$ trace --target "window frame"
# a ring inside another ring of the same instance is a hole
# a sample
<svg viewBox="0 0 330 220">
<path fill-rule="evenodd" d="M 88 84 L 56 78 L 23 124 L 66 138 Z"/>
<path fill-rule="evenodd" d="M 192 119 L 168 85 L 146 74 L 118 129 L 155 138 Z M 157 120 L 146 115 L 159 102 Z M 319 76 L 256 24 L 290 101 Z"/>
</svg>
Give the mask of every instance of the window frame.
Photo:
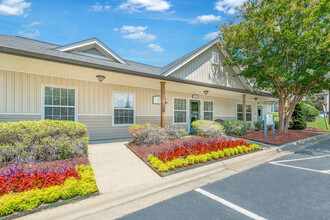
<svg viewBox="0 0 330 220">
<path fill-rule="evenodd" d="M 214 121 L 214 101 L 212 100 L 203 100 L 203 120 L 207 120 L 205 118 L 205 112 L 212 112 L 212 121 Z M 205 111 L 205 102 L 211 102 L 212 104 L 212 111 Z"/>
<path fill-rule="evenodd" d="M 252 122 L 253 120 L 253 105 L 251 104 L 246 104 L 247 107 L 248 105 L 251 106 L 251 112 L 247 112 L 246 111 L 246 115 L 249 113 L 251 114 L 251 121 L 245 120 L 248 122 Z M 243 104 L 241 103 L 237 103 L 236 106 L 236 120 L 240 120 L 238 118 L 238 113 L 242 113 L 243 115 L 243 109 L 242 112 L 238 112 L 238 105 L 242 105 L 243 108 Z"/>
<path fill-rule="evenodd" d="M 212 51 L 212 55 L 211 60 L 213 61 L 211 61 L 213 65 L 219 65 L 220 64 L 220 60 L 219 53 L 215 51 Z M 214 62 L 214 56 L 215 54 L 217 58 L 217 62 Z"/>
<path fill-rule="evenodd" d="M 75 116 L 75 122 L 78 122 L 78 88 L 73 86 L 62 85 L 48 84 L 43 84 L 42 82 L 41 87 L 41 110 L 42 120 L 45 120 L 45 107 L 49 106 L 50 107 L 64 107 L 71 108 L 72 106 L 51 105 L 45 105 L 45 88 L 47 87 L 63 89 L 74 89 L 75 91 L 75 103 L 74 107 L 75 111 L 74 118 Z"/>
<path fill-rule="evenodd" d="M 112 125 L 113 127 L 128 126 L 132 125 L 136 123 L 136 94 L 131 92 L 119 91 L 112 91 Z M 115 124 L 115 109 L 124 109 L 128 110 L 125 108 L 115 108 L 114 103 L 115 105 L 114 100 L 115 102 L 114 95 L 117 94 L 124 94 L 133 95 L 133 103 L 134 107 L 128 109 L 133 110 L 133 123 L 131 124 Z"/>
<path fill-rule="evenodd" d="M 173 97 L 173 124 L 188 124 L 187 115 L 188 105 L 187 98 Z M 186 102 L 186 109 L 184 110 L 175 110 L 175 99 L 179 99 L 187 101 Z M 181 112 L 186 112 L 185 122 L 175 122 L 175 113 L 176 111 Z"/>
</svg>

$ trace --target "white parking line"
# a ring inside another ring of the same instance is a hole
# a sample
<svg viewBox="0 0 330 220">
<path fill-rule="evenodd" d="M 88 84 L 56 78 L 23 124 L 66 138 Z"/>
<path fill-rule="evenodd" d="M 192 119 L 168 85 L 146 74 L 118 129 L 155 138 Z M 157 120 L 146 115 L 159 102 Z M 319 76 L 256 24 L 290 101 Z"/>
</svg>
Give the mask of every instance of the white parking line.
<svg viewBox="0 0 330 220">
<path fill-rule="evenodd" d="M 329 174 L 330 174 L 330 173 L 323 171 L 312 169 L 301 167 L 295 166 L 284 164 L 279 163 L 275 162 L 268 162 L 271 164 L 281 166 L 293 168 L 304 170 L 316 172 L 320 173 Z"/>
<path fill-rule="evenodd" d="M 208 197 L 225 205 L 253 219 L 260 220 L 266 220 L 266 219 L 251 212 L 232 203 L 221 198 L 206 191 L 200 188 L 198 188 L 194 190 Z"/>
<path fill-rule="evenodd" d="M 322 155 L 324 156 L 319 156 L 311 157 L 301 158 L 288 160 L 274 161 L 277 163 L 287 162 L 298 161 L 305 160 L 314 159 L 326 157 L 330 157 L 330 155 Z"/>
</svg>

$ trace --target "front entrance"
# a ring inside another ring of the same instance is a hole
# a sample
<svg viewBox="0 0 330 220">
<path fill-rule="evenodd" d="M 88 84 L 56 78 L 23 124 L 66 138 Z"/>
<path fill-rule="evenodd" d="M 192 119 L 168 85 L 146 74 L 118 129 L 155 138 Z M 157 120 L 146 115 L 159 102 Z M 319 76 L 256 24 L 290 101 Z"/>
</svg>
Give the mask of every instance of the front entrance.
<svg viewBox="0 0 330 220">
<path fill-rule="evenodd" d="M 257 107 L 257 121 L 262 121 L 263 119 L 263 106 L 259 105 Z"/>
<path fill-rule="evenodd" d="M 195 132 L 191 125 L 192 122 L 198 120 L 200 120 L 200 101 L 198 100 L 190 100 L 190 105 L 189 103 L 190 109 L 190 133 L 194 133 Z"/>
</svg>

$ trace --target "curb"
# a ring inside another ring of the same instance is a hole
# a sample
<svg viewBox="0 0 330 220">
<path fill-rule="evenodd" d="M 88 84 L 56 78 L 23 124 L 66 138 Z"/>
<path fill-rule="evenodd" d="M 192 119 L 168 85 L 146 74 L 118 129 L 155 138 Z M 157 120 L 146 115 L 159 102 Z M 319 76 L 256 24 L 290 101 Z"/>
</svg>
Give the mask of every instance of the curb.
<svg viewBox="0 0 330 220">
<path fill-rule="evenodd" d="M 45 210 L 44 212 L 36 213 L 35 215 L 27 216 L 27 219 L 31 219 L 35 220 L 40 219 L 77 219 L 83 217 L 89 217 L 92 215 L 97 214 L 103 211 L 113 209 L 125 204 L 154 195 L 159 192 L 163 192 L 185 184 L 189 184 L 193 181 L 206 179 L 217 174 L 222 173 L 218 171 L 232 170 L 235 174 L 248 169 L 285 155 L 292 154 L 289 152 L 281 152 L 281 150 L 276 147 L 272 147 L 272 148 L 245 155 L 222 161 L 205 166 L 168 176 L 153 182 L 126 189 L 125 189 L 110 193 L 101 195 L 97 197 L 82 201 L 78 203 L 72 204 L 68 207 L 63 206 L 56 209 Z"/>
<path fill-rule="evenodd" d="M 325 134 L 318 135 L 307 138 L 294 142 L 292 142 L 278 146 L 282 151 L 286 150 L 301 146 L 302 145 L 304 145 L 314 141 L 318 141 L 322 139 L 326 139 L 326 138 L 330 137 L 330 134 L 325 133 Z"/>
</svg>

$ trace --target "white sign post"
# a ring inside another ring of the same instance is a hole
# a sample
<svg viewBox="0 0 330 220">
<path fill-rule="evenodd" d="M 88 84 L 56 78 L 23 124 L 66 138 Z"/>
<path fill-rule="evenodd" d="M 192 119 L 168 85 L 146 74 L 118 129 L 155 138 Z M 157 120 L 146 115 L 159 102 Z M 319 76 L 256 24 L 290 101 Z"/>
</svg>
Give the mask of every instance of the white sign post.
<svg viewBox="0 0 330 220">
<path fill-rule="evenodd" d="M 275 126 L 274 115 L 270 113 L 266 113 L 268 114 L 265 114 L 264 119 L 264 136 L 265 140 L 267 138 L 267 134 L 268 126 L 271 125 L 272 127 L 272 135 L 274 138 L 275 134 Z"/>
</svg>

